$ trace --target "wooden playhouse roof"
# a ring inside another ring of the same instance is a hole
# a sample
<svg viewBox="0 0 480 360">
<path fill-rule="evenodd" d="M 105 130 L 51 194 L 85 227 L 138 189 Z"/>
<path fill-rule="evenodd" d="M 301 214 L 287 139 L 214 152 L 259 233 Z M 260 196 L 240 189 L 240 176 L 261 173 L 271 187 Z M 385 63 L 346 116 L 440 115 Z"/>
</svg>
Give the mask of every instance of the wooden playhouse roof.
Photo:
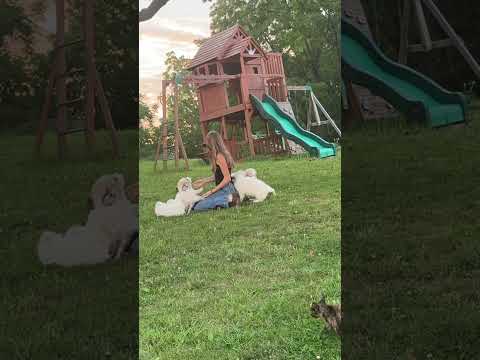
<svg viewBox="0 0 480 360">
<path fill-rule="evenodd" d="M 221 32 L 215 34 L 204 42 L 200 47 L 188 68 L 189 70 L 213 60 L 227 58 L 239 54 L 249 41 L 252 41 L 259 51 L 264 55 L 262 48 L 257 44 L 255 40 L 249 37 L 249 36 L 241 26 L 237 24 Z M 233 37 L 238 31 L 242 32 L 246 37 L 245 39 L 233 41 Z"/>
</svg>

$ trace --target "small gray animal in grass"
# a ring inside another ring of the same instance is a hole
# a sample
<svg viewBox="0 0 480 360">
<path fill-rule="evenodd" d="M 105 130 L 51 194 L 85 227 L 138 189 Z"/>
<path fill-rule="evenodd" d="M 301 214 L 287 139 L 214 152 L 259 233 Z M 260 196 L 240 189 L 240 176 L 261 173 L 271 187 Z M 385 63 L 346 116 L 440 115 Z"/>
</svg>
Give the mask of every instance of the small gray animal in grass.
<svg viewBox="0 0 480 360">
<path fill-rule="evenodd" d="M 319 303 L 313 303 L 311 306 L 311 315 L 316 318 L 322 318 L 327 323 L 327 327 L 332 330 L 338 335 L 342 334 L 341 333 L 341 321 L 342 317 L 341 312 L 341 305 L 338 304 L 330 305 L 325 302 L 325 298 L 323 295 Z"/>
</svg>

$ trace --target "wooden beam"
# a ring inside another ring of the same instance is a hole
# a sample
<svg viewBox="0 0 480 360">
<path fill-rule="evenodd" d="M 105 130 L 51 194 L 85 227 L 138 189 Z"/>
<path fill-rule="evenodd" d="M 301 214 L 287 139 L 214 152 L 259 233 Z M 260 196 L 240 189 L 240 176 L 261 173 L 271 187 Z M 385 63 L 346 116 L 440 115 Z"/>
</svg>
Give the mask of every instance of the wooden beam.
<svg viewBox="0 0 480 360">
<path fill-rule="evenodd" d="M 189 171 L 189 162 L 185 147 L 184 146 L 183 140 L 180 133 L 179 140 L 179 147 L 183 158 L 185 163 L 185 170 Z"/>
<path fill-rule="evenodd" d="M 95 96 L 96 76 L 95 72 L 96 67 L 95 62 L 95 18 L 92 0 L 86 0 L 84 4 L 84 26 L 86 50 L 86 91 L 85 111 L 86 121 L 85 141 L 89 152 L 91 152 L 95 145 Z"/>
<path fill-rule="evenodd" d="M 178 170 L 179 166 L 179 139 L 180 135 L 179 128 L 179 124 L 178 103 L 178 86 L 175 82 L 174 85 L 174 110 L 175 132 L 174 146 L 175 158 L 175 169 Z"/>
<path fill-rule="evenodd" d="M 324 116 L 327 120 L 327 122 L 329 122 L 340 137 L 342 136 L 341 130 L 338 127 L 326 110 L 320 102 L 315 96 L 312 91 L 311 93 L 312 101 L 316 104 L 321 111 Z M 318 123 L 320 126 L 323 122 L 319 120 L 321 118 L 317 117 Z"/>
<path fill-rule="evenodd" d="M 225 116 L 222 116 L 221 120 L 222 134 L 223 139 L 226 140 L 228 139 L 227 135 L 227 131 L 226 124 Z"/>
<path fill-rule="evenodd" d="M 162 140 L 162 136 L 161 132 L 163 123 L 163 120 L 162 123 L 160 125 L 160 130 L 159 135 L 157 139 L 156 151 L 155 152 L 154 170 L 158 169 L 157 168 L 157 165 L 159 158 Z M 159 104 L 162 104 L 161 97 L 160 95 L 157 99 L 159 102 Z M 163 84 L 163 81 L 162 82 Z"/>
<path fill-rule="evenodd" d="M 312 123 L 312 113 L 313 109 L 312 108 L 313 102 L 311 98 L 310 98 L 308 102 L 307 120 L 307 130 L 310 131 Z"/>
<path fill-rule="evenodd" d="M 427 23 L 425 17 L 421 0 L 413 0 L 414 2 L 414 7 L 421 38 L 426 51 L 430 51 L 432 48 L 432 42 Z"/>
<path fill-rule="evenodd" d="M 57 58 L 57 73 L 62 74 L 66 72 L 65 43 L 65 18 L 64 20 L 65 11 L 64 0 L 56 0 L 56 36 Z M 65 137 L 66 123 L 66 110 L 65 106 L 62 106 L 57 109 L 56 123 L 57 131 L 58 153 L 59 158 L 63 159 L 65 155 L 67 146 Z M 66 81 L 64 76 L 56 80 L 56 91 L 58 103 L 66 103 Z"/>
<path fill-rule="evenodd" d="M 311 91 L 311 86 L 304 86 L 292 85 L 287 87 L 288 91 Z"/>
<path fill-rule="evenodd" d="M 345 84 L 346 88 L 347 100 L 349 105 L 348 109 L 345 113 L 345 116 L 342 116 L 342 122 L 343 128 L 347 128 L 351 126 L 355 122 L 359 122 L 364 123 L 365 119 L 362 112 L 359 100 L 354 90 L 351 82 L 348 82 Z"/>
<path fill-rule="evenodd" d="M 311 91 L 310 94 L 310 101 L 314 104 L 313 109 L 313 111 L 315 118 L 316 123 L 319 124 L 321 121 L 319 113 L 315 101 L 316 99 L 313 93 L 313 91 Z M 323 107 L 322 108 L 324 111 Z"/>
<path fill-rule="evenodd" d="M 163 135 L 162 139 L 163 145 L 162 143 L 163 149 L 163 169 L 165 170 L 167 169 L 168 159 L 168 120 L 167 97 L 167 88 L 169 83 L 164 81 L 162 81 L 163 85 L 162 86 L 162 100 L 163 122 Z"/>
<path fill-rule="evenodd" d="M 444 39 L 432 42 L 432 49 L 454 46 L 454 45 L 453 41 L 449 38 L 445 39 Z M 408 50 L 411 52 L 424 52 L 429 51 L 422 45 L 424 44 L 413 44 L 408 46 Z"/>
<path fill-rule="evenodd" d="M 37 133 L 36 144 L 36 153 L 40 155 L 41 148 L 42 143 L 43 145 L 44 134 L 46 130 L 48 123 L 49 111 L 50 111 L 53 93 L 53 89 L 55 84 L 55 80 L 57 76 L 57 57 L 56 54 L 51 67 L 43 106 L 39 126 Z"/>
<path fill-rule="evenodd" d="M 244 104 L 238 104 L 240 105 L 233 106 L 229 108 L 227 109 L 229 110 L 223 109 L 221 109 L 211 113 L 204 115 L 201 116 L 200 121 L 202 122 L 209 121 L 214 119 L 219 118 L 224 115 L 226 115 L 238 112 L 243 111 L 247 108 Z"/>
<path fill-rule="evenodd" d="M 430 0 L 423 0 L 424 3 L 439 23 L 442 28 L 452 40 L 454 44 L 459 51 L 468 63 L 475 74 L 480 79 L 480 65 L 473 56 L 465 45 L 463 41 L 457 34 L 444 17 L 441 12 L 435 4 Z"/>
<path fill-rule="evenodd" d="M 409 34 L 411 14 L 411 0 L 403 0 L 403 10 L 401 15 L 400 34 L 400 41 L 398 61 L 402 64 L 407 64 L 408 60 L 408 50 Z"/>
<path fill-rule="evenodd" d="M 96 77 L 96 90 L 101 110 L 104 117 L 106 126 L 110 131 L 113 149 L 113 154 L 114 158 L 119 158 L 119 149 L 118 136 L 114 124 L 108 103 L 101 80 L 98 72 L 96 69 L 95 73 Z"/>
</svg>

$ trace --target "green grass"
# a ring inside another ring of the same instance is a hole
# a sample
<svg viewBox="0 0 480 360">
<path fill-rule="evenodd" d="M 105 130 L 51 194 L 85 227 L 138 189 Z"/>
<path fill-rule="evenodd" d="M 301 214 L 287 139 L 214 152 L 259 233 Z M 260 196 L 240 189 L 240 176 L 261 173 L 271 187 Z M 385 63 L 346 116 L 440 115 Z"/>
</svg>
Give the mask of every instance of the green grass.
<svg viewBox="0 0 480 360">
<path fill-rule="evenodd" d="M 434 130 L 418 127 L 395 127 L 369 128 L 346 134 L 343 139 L 342 188 L 342 273 L 344 324 L 344 338 L 342 352 L 346 359 L 406 359 L 409 351 L 418 359 L 478 359 L 480 310 L 479 294 L 480 254 L 478 218 L 480 211 L 480 175 L 477 158 L 480 151 L 480 111 L 469 113 L 471 122 L 465 126 L 454 126 Z"/>
<path fill-rule="evenodd" d="M 70 159 L 63 162 L 56 160 L 56 140 L 48 136 L 43 158 L 34 160 L 33 154 L 34 137 L 3 134 L 0 138 L 2 173 L 0 224 L 0 253 L 3 257 L 0 280 L 2 297 L 0 301 L 0 358 L 11 359 L 104 359 L 109 355 L 114 359 L 130 359 L 137 355 L 138 349 L 137 337 L 138 277 L 137 269 L 138 261 L 130 259 L 110 264 L 85 268 L 64 269 L 55 267 L 44 267 L 37 261 L 36 248 L 40 233 L 47 229 L 64 233 L 70 225 L 85 222 L 87 214 L 86 198 L 92 184 L 98 176 L 116 171 L 124 173 L 127 183 L 138 181 L 138 136 L 136 131 L 121 132 L 120 141 L 124 156 L 116 161 L 111 161 L 110 148 L 106 133 L 98 132 L 98 161 L 88 160 L 85 156 L 83 136 L 72 135 L 68 138 L 71 148 Z"/>
<path fill-rule="evenodd" d="M 170 162 L 168 171 L 153 172 L 153 162 L 143 160 L 140 164 L 141 193 L 140 319 L 140 356 L 141 360 L 154 359 L 219 359 L 303 359 L 340 359 L 340 340 L 327 330 L 322 322 L 311 317 L 309 307 L 312 301 L 319 300 L 320 293 L 324 293 L 330 302 L 339 303 L 340 296 L 340 155 L 334 158 L 315 160 L 304 158 L 263 159 L 239 164 L 238 168 L 255 167 L 259 176 L 276 189 L 278 195 L 260 204 L 244 205 L 240 208 L 215 211 L 176 218 L 156 218 L 153 212 L 155 201 L 174 198 L 177 179 L 186 175 L 195 178 L 209 176 L 210 168 L 198 161 L 193 161 L 191 172 L 175 172 Z"/>
</svg>

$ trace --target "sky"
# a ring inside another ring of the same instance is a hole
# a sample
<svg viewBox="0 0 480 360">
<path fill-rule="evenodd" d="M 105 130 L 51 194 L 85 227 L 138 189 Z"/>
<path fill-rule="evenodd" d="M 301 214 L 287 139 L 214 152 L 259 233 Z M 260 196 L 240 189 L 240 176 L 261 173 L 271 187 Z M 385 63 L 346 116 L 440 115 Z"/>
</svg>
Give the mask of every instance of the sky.
<svg viewBox="0 0 480 360">
<path fill-rule="evenodd" d="M 161 79 L 164 68 L 165 54 L 170 51 L 174 51 L 178 57 L 182 55 L 188 58 L 193 58 L 198 48 L 193 42 L 196 39 L 210 37 L 210 24 L 209 11 L 211 3 L 206 4 L 199 0 L 170 0 L 150 21 L 139 23 L 139 92 L 146 96 L 145 100 L 151 104 L 156 103 L 161 91 Z M 139 9 L 149 6 L 150 0 L 139 0 Z"/>
</svg>

